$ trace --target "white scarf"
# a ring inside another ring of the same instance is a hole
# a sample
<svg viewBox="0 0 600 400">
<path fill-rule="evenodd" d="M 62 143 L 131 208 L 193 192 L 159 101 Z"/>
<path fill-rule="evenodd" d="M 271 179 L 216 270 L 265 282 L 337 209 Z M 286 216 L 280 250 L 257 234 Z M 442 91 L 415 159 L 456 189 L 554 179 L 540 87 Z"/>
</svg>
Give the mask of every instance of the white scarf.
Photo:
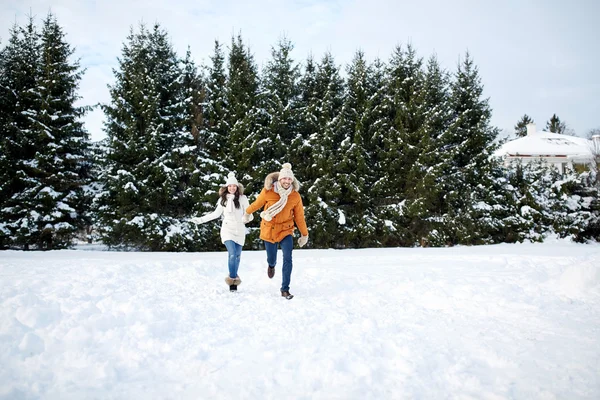
<svg viewBox="0 0 600 400">
<path fill-rule="evenodd" d="M 274 190 L 280 195 L 280 199 L 275 203 L 267 209 L 260 213 L 261 218 L 267 221 L 271 221 L 273 217 L 279 213 L 285 206 L 287 204 L 288 196 L 294 188 L 292 183 L 287 190 L 276 182 L 274 184 Z"/>
<path fill-rule="evenodd" d="M 230 212 L 234 212 L 234 201 L 235 195 L 233 194 L 227 194 L 226 197 L 227 198 L 226 211 Z"/>
</svg>

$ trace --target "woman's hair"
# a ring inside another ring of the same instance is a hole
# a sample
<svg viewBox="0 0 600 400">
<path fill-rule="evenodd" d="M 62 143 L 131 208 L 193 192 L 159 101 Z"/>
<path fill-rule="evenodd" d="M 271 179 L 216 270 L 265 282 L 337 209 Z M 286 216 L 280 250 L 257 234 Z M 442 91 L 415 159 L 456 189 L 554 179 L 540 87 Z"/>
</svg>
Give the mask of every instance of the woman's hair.
<svg viewBox="0 0 600 400">
<path fill-rule="evenodd" d="M 226 186 L 225 185 L 221 191 L 221 204 L 224 208 L 225 207 L 227 202 L 227 194 L 230 194 L 229 193 Z M 235 208 L 239 209 L 240 207 L 239 196 L 240 198 L 240 190 L 239 186 L 236 187 L 236 191 L 234 194 L 234 202 Z"/>
</svg>

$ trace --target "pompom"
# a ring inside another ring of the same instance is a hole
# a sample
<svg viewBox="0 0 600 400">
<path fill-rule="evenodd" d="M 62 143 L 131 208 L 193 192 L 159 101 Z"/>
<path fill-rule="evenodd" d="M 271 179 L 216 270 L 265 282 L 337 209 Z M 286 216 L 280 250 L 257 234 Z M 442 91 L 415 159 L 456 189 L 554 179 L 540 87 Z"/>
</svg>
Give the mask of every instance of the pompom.
<svg viewBox="0 0 600 400">
<path fill-rule="evenodd" d="M 267 213 L 265 212 L 267 211 L 262 211 L 260 214 L 261 218 L 267 221 L 271 221 L 272 219 L 272 217 Z"/>
<path fill-rule="evenodd" d="M 282 169 L 290 169 L 290 170 L 292 169 L 292 165 L 289 163 L 285 163 L 282 165 Z"/>
<path fill-rule="evenodd" d="M 235 174 L 234 172 L 230 172 L 228 175 L 228 177 L 225 184 L 226 186 L 231 185 L 238 185 L 239 187 L 239 184 L 235 176 Z"/>
</svg>

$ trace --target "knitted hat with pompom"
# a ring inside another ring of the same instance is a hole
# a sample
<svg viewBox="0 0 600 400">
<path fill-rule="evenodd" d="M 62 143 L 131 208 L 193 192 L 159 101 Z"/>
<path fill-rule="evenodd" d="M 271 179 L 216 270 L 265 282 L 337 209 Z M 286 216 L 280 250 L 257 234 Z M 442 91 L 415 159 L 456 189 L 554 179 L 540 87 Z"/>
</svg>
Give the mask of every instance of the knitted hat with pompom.
<svg viewBox="0 0 600 400">
<path fill-rule="evenodd" d="M 280 180 L 283 178 L 289 178 L 294 179 L 294 175 L 292 171 L 292 167 L 290 163 L 284 163 L 279 173 L 278 180 Z"/>
<path fill-rule="evenodd" d="M 230 172 L 228 175 L 225 186 L 234 185 L 238 185 L 239 187 L 239 184 L 233 172 Z"/>
</svg>

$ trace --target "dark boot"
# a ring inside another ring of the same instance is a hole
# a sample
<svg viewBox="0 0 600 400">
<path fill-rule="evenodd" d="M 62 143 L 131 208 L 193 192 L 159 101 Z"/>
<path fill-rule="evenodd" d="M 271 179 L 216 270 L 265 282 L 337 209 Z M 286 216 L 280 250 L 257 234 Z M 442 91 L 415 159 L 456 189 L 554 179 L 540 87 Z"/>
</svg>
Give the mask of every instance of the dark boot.
<svg viewBox="0 0 600 400">
<path fill-rule="evenodd" d="M 268 276 L 271 280 L 274 277 L 275 273 L 275 267 L 268 266 Z"/>
<path fill-rule="evenodd" d="M 236 292 L 237 290 L 237 285 L 230 285 L 230 292 Z"/>
<path fill-rule="evenodd" d="M 281 296 L 284 297 L 289 300 L 293 298 L 294 296 L 288 291 L 281 291 Z"/>
</svg>

